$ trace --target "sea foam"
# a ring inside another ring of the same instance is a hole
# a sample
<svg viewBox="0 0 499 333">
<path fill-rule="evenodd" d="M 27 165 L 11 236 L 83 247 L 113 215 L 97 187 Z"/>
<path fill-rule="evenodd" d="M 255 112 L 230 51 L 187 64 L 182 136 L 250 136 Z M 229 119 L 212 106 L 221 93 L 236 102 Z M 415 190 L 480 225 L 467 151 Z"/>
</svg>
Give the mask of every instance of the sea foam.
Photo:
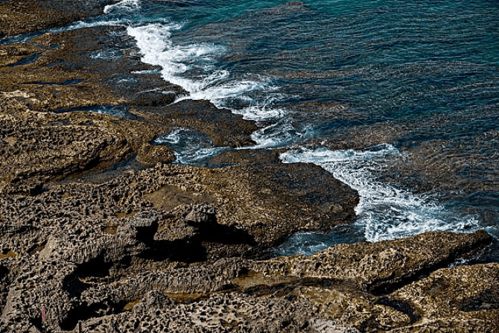
<svg viewBox="0 0 499 333">
<path fill-rule="evenodd" d="M 167 144 L 174 148 L 177 163 L 186 164 L 194 164 L 218 153 L 226 149 L 225 147 L 214 147 L 209 137 L 203 134 L 187 128 L 177 128 L 167 134 L 154 139 L 154 144 Z"/>
<path fill-rule="evenodd" d="M 219 107 L 226 107 L 248 119 L 259 121 L 267 121 L 267 125 L 252 134 L 252 139 L 256 142 L 255 146 L 240 149 L 254 149 L 282 147 L 304 141 L 313 130 L 305 128 L 299 132 L 294 126 L 288 111 L 272 107 L 275 102 L 272 97 L 262 98 L 262 95 L 279 96 L 269 79 L 262 77 L 247 79 L 233 79 L 229 71 L 216 66 L 216 59 L 226 51 L 222 46 L 211 44 L 195 44 L 175 45 L 172 41 L 172 33 L 182 28 L 180 24 L 153 23 L 137 27 L 130 26 L 127 30 L 129 35 L 135 38 L 142 55 L 142 62 L 162 67 L 161 74 L 165 80 L 183 87 L 189 94 L 178 99 L 208 100 Z M 344 150 L 334 151 L 322 148 L 312 150 L 304 148 L 291 150 L 281 155 L 281 160 L 286 163 L 315 163 L 333 174 L 337 178 L 359 192 L 360 201 L 355 210 L 358 216 L 356 225 L 364 230 L 366 241 L 377 241 L 404 237 L 428 231 L 475 231 L 478 227 L 478 222 L 475 218 L 456 215 L 429 198 L 384 183 L 376 178 L 376 174 L 387 163 L 387 159 L 401 157 L 401 153 L 392 145 L 385 144 L 366 151 Z M 166 143 L 178 147 L 176 155 L 179 163 L 190 163 L 217 153 L 220 148 L 202 145 L 184 129 L 172 132 L 156 143 Z M 254 92 L 260 92 L 258 100 L 252 97 Z M 193 77 L 192 72 L 199 73 Z"/>
<path fill-rule="evenodd" d="M 246 119 L 259 121 L 282 117 L 286 112 L 283 110 L 274 109 L 269 106 L 270 100 L 256 101 L 249 95 L 257 91 L 270 93 L 275 90 L 268 78 L 261 77 L 234 79 L 228 70 L 217 68 L 215 64 L 218 58 L 225 53 L 225 47 L 209 43 L 199 43 L 176 45 L 172 42 L 172 33 L 182 28 L 182 24 L 159 24 L 159 23 L 127 28 L 128 34 L 135 39 L 142 55 L 142 62 L 153 65 L 160 66 L 162 77 L 167 81 L 180 86 L 189 92 L 188 96 L 180 97 L 177 102 L 184 99 L 199 100 L 208 100 L 218 107 L 231 109 L 234 113 L 241 114 Z M 199 73 L 190 79 L 187 75 L 189 71 Z M 234 104 L 243 105 L 243 107 L 230 107 Z M 275 93 L 274 98 L 279 95 Z"/>
<path fill-rule="evenodd" d="M 365 229 L 365 238 L 369 241 L 377 241 L 405 237 L 429 231 L 441 231 L 470 232 L 478 229 L 478 222 L 474 217 L 462 216 L 450 211 L 430 198 L 410 192 L 382 182 L 378 180 L 376 175 L 391 158 L 402 158 L 400 151 L 392 145 L 384 144 L 365 151 L 347 150 L 341 150 L 333 151 L 326 148 L 311 149 L 303 148 L 291 150 L 280 155 L 281 160 L 286 163 L 313 163 L 322 167 L 331 173 L 338 179 L 358 191 L 361 200 L 356 208 L 357 223 Z"/>
<path fill-rule="evenodd" d="M 123 0 L 119 2 L 114 4 L 108 5 L 104 7 L 104 13 L 107 14 L 111 13 L 118 10 L 123 11 L 131 11 L 136 10 L 140 8 L 140 0 Z"/>
</svg>

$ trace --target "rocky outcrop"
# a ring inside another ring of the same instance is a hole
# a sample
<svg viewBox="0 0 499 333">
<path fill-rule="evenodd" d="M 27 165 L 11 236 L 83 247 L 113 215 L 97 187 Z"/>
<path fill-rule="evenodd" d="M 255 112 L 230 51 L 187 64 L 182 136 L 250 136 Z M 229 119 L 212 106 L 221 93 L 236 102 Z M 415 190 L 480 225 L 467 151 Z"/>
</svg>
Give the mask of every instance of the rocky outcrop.
<svg viewBox="0 0 499 333">
<path fill-rule="evenodd" d="M 308 279 L 334 281 L 342 281 L 355 286 L 359 289 L 378 295 L 385 294 L 403 285 L 420 278 L 438 268 L 445 267 L 459 258 L 486 246 L 491 242 L 491 238 L 484 231 L 473 234 L 464 236 L 459 234 L 429 233 L 412 237 L 409 241 L 404 239 L 386 242 L 370 243 L 362 243 L 339 245 L 323 251 L 319 254 L 307 257 L 292 257 L 268 262 L 269 266 L 262 271 L 258 266 L 257 272 L 264 274 L 291 276 L 303 279 Z M 433 247 L 434 243 L 441 243 L 440 247 Z"/>
<path fill-rule="evenodd" d="M 133 154 L 146 163 L 169 162 L 174 160 L 173 153 L 165 147 L 154 147 L 150 143 L 160 129 L 137 122 L 117 123 L 111 117 L 94 114 L 87 115 L 79 114 L 70 114 L 56 115 L 48 113 L 40 113 L 29 110 L 19 99 L 32 101 L 30 94 L 22 91 L 0 93 L 0 121 L 2 125 L 0 132 L 0 153 L 3 158 L 0 161 L 0 189 L 10 192 L 25 192 L 35 194 L 43 189 L 46 182 L 91 168 L 110 166 Z"/>
<path fill-rule="evenodd" d="M 146 167 L 159 162 L 171 162 L 175 158 L 168 146 L 151 144 L 155 138 L 180 126 L 194 128 L 211 136 L 214 144 L 231 147 L 251 144 L 250 135 L 256 128 L 253 122 L 246 121 L 228 111 L 214 110 L 214 106 L 204 101 L 187 101 L 176 104 L 170 104 L 178 97 L 185 93 L 182 88 L 165 82 L 157 75 L 147 74 L 130 74 L 152 69 L 140 62 L 138 54 L 110 59 L 94 56 L 104 44 L 129 43 L 130 50 L 134 50 L 133 42 L 128 39 L 123 29 L 113 28 L 90 28 L 83 32 L 69 31 L 58 34 L 45 34 L 22 44 L 9 44 L 0 46 L 0 51 L 2 55 L 0 89 L 2 96 L 0 115 L 2 123 L 2 139 L 5 144 L 1 146 L 3 159 L 1 185 L 28 191 L 41 186 L 48 180 L 56 179 L 97 166 L 109 166 L 133 157 Z M 105 113 L 112 117 L 100 116 L 95 113 Z M 226 128 L 224 134 L 220 134 L 219 128 Z M 24 189 L 23 181 L 27 183 Z"/>
<path fill-rule="evenodd" d="M 119 1 L 117 0 L 86 0 L 82 1 L 62 0 L 8 0 L 0 2 L 0 33 L 0 37 L 16 35 L 64 25 L 87 17 L 101 14 L 104 6 Z"/>
<path fill-rule="evenodd" d="M 168 118 L 178 128 L 191 128 L 206 134 L 209 136 L 215 146 L 222 146 L 235 147 L 250 146 L 254 144 L 251 134 L 258 129 L 254 122 L 242 120 L 242 116 L 233 114 L 230 110 L 217 108 L 211 103 L 207 101 L 203 101 L 183 100 L 167 107 L 159 108 L 149 107 L 146 111 L 156 114 L 161 122 Z"/>
<path fill-rule="evenodd" d="M 205 101 L 177 101 L 186 91 L 142 70 L 155 69 L 140 63 L 138 53 L 121 28 L 94 28 L 39 36 L 22 44 L 7 44 L 0 47 L 0 332 L 227 332 L 302 332 L 415 331 L 461 327 L 468 331 L 493 331 L 496 327 L 498 265 L 494 263 L 453 267 L 464 259 L 476 258 L 493 241 L 484 231 L 471 234 L 431 233 L 401 240 L 336 246 L 311 256 L 269 258 L 267 250 L 297 231 L 322 230 L 353 221 L 358 194 L 317 166 L 306 164 L 281 164 L 276 151 L 228 150 L 208 162 L 209 168 L 172 164 L 174 155 L 169 146 L 154 144 L 153 139 L 181 126 L 205 133 L 216 146 L 238 147 L 251 144 L 250 135 L 257 125 Z M 92 13 L 104 1 L 63 1 L 68 13 L 54 12 L 53 1 L 3 1 L 0 8 L 13 10 L 1 20 L 20 20 L 42 3 L 45 7 L 31 23 L 22 27 L 14 22 L 6 33 L 4 21 L 0 26 L 7 35 L 44 28 Z M 101 53 L 102 45 L 128 45 L 122 49 Z M 293 3 L 286 7 L 304 7 Z"/>
<path fill-rule="evenodd" d="M 140 57 L 133 42 L 123 28 L 99 27 L 64 32 L 57 34 L 48 33 L 31 40 L 24 44 L 11 44 L 0 46 L 0 54 L 2 54 L 0 90 L 6 92 L 21 91 L 24 98 L 16 97 L 32 111 L 59 113 L 89 111 L 111 113 L 123 118 L 134 119 L 140 117 L 143 122 L 163 127 L 158 136 L 180 127 L 191 128 L 208 135 L 216 146 L 236 147 L 254 144 L 249 135 L 257 129 L 254 122 L 243 120 L 242 116 L 233 114 L 228 110 L 218 110 L 210 102 L 186 100 L 178 103 L 173 103 L 177 98 L 187 94 L 182 88 L 164 81 L 158 76 L 143 71 L 155 69 L 140 62 Z M 102 50 L 102 45 L 114 45 L 122 44 L 124 49 L 128 48 L 127 54 L 117 49 Z"/>
<path fill-rule="evenodd" d="M 497 329 L 499 323 L 498 290 L 492 286 L 497 285 L 499 277 L 499 268 L 497 264 L 484 264 L 480 265 L 463 266 L 438 270 L 425 278 L 402 288 L 392 295 L 393 301 L 408 304 L 416 316 L 429 320 L 417 322 L 408 327 L 396 331 L 403 331 L 451 330 L 457 327 L 464 332 L 491 332 Z"/>
<path fill-rule="evenodd" d="M 263 261 L 237 258 L 193 262 L 179 244 L 188 241 L 196 231 L 163 241 L 161 248 L 164 253 L 174 249 L 173 256 L 151 257 L 146 254 L 153 244 L 163 238 L 156 225 L 159 215 L 142 213 L 127 219 L 111 233 L 80 224 L 80 228 L 69 227 L 51 234 L 47 241 L 36 250 L 5 260 L 17 276 L 10 284 L 0 324 L 12 330 L 25 331 L 36 328 L 40 331 L 77 330 L 81 327 L 94 332 L 147 330 L 152 332 L 209 330 L 214 331 L 260 331 L 321 332 L 328 329 L 353 332 L 360 331 L 399 330 L 408 331 L 422 327 L 448 328 L 450 323 L 461 323 L 470 330 L 493 330 L 497 313 L 497 298 L 493 288 L 497 283 L 499 268 L 497 264 L 474 265 L 436 270 L 435 261 L 458 257 L 464 252 L 475 254 L 491 241 L 485 234 L 458 235 L 438 233 L 376 244 L 358 244 L 337 246 L 311 257 L 277 258 Z M 365 282 L 377 283 L 381 281 L 392 286 L 389 291 L 381 295 L 370 293 Z M 189 218 L 189 222 L 204 223 L 198 217 L 212 212 L 200 207 Z M 445 248 L 425 247 L 437 238 L 443 243 L 450 242 Z M 401 252 L 399 256 L 386 256 L 387 248 Z M 356 253 L 364 247 L 364 254 Z"/>
<path fill-rule="evenodd" d="M 225 243 L 224 252 L 242 254 L 254 248 L 262 248 L 274 245 L 288 235 L 300 230 L 327 229 L 338 223 L 344 223 L 353 217 L 353 208 L 357 200 L 354 192 L 338 182 L 330 175 L 315 167 L 306 168 L 299 165 L 270 164 L 260 173 L 254 173 L 245 166 L 234 166 L 229 168 L 211 169 L 163 164 L 143 171 L 119 176 L 101 184 L 91 184 L 76 182 L 61 185 L 51 184 L 27 197 L 23 194 L 13 195 L 15 188 L 11 183 L 9 193 L 2 198 L 5 224 L 16 224 L 23 223 L 34 227 L 45 224 L 55 216 L 72 215 L 72 225 L 77 221 L 91 220 L 94 226 L 103 228 L 110 223 L 117 224 L 119 215 L 140 213 L 146 206 L 159 219 L 166 219 L 157 226 L 161 232 L 165 227 L 168 231 L 196 228 L 203 236 L 202 241 L 208 243 Z M 288 180 L 291 175 L 315 178 L 319 172 L 324 182 L 330 182 L 329 195 L 321 196 L 314 186 L 290 187 Z M 306 198 L 321 198 L 315 204 Z M 66 158 L 64 162 L 71 163 L 72 159 Z M 31 175 L 31 180 L 41 178 Z M 20 168 L 12 169 L 19 173 Z"/>
</svg>

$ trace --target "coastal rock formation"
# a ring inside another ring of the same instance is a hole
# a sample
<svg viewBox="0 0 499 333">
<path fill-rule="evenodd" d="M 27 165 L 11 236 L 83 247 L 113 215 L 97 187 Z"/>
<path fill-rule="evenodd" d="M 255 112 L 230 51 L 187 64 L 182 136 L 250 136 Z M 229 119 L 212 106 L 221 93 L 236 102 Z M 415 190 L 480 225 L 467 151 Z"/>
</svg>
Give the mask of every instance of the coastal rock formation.
<svg viewBox="0 0 499 333">
<path fill-rule="evenodd" d="M 467 331 L 494 331 L 498 324 L 498 264 L 473 261 L 495 241 L 483 231 L 470 234 L 430 233 L 400 240 L 338 245 L 311 256 L 273 257 L 272 248 L 297 231 L 328 230 L 335 225 L 353 222 L 359 194 L 313 164 L 281 164 L 278 150 L 230 149 L 253 144 L 250 134 L 257 128 L 255 124 L 205 101 L 180 100 L 187 93 L 180 87 L 163 81 L 152 67 L 140 63 L 140 56 L 122 28 L 100 27 L 39 35 L 23 43 L 0 44 L 0 332 L 354 332 L 438 330 L 460 327 Z M 1 5 L 0 32 L 9 36 L 63 24 L 98 12 L 107 1 L 39 1 L 2 1 Z M 180 127 L 192 129 L 207 135 L 214 145 L 228 148 L 202 166 L 175 165 L 173 149 L 154 142 L 156 138 Z M 302 10 L 303 4 L 290 1 L 285 10 Z M 25 18 L 34 18 L 28 25 L 19 24 Z M 117 44 L 127 47 L 112 49 Z"/>
<path fill-rule="evenodd" d="M 480 265 L 462 266 L 438 270 L 426 278 L 406 286 L 402 288 L 393 294 L 393 301 L 409 304 L 413 308 L 415 315 L 430 319 L 426 321 L 415 323 L 411 326 L 399 331 L 415 331 L 452 329 L 459 327 L 462 331 L 473 332 L 486 332 L 496 330 L 499 324 L 498 293 L 497 288 L 491 287 L 498 282 L 499 272 L 497 264 L 484 264 Z"/>
<path fill-rule="evenodd" d="M 462 257 L 490 243 L 491 239 L 484 231 L 464 236 L 455 234 L 437 233 L 428 233 L 412 237 L 410 241 L 406 239 L 374 243 L 362 243 L 338 245 L 314 255 L 307 257 L 292 257 L 285 259 L 279 258 L 268 262 L 268 266 L 262 272 L 258 267 L 258 272 L 264 274 L 294 276 L 304 279 L 326 279 L 334 282 L 339 280 L 374 294 L 383 294 L 419 278 L 435 269 L 446 266 L 454 262 L 458 257 Z M 435 248 L 431 245 L 441 241 L 441 246 Z"/>
<path fill-rule="evenodd" d="M 214 331 L 249 331 L 253 330 L 302 332 L 320 332 L 332 328 L 355 332 L 394 329 L 408 331 L 419 326 L 443 328 L 450 322 L 458 321 L 470 330 L 492 330 L 497 323 L 497 297 L 492 290 L 498 281 L 498 264 L 490 264 L 438 269 L 463 253 L 475 254 L 490 243 L 490 237 L 482 233 L 463 235 L 439 233 L 423 235 L 398 241 L 389 241 L 371 245 L 358 244 L 337 246 L 311 257 L 277 258 L 263 261 L 238 258 L 192 262 L 179 243 L 193 235 L 180 236 L 174 241 L 164 241 L 161 251 L 168 251 L 168 243 L 174 250 L 175 257 L 151 258 L 147 254 L 156 236 L 152 227 L 159 216 L 144 213 L 125 221 L 111 233 L 98 230 L 66 228 L 62 233 L 53 233 L 45 243 L 29 254 L 19 253 L 3 260 L 10 271 L 1 324 L 6 328 L 22 331 L 31 329 L 76 331 L 80 328 L 94 332 L 147 330 L 152 332 L 209 330 Z M 436 240 L 449 245 L 439 249 L 425 247 Z M 385 288 L 374 293 L 364 286 L 380 284 Z M 364 247 L 364 254 L 357 254 Z"/>
<path fill-rule="evenodd" d="M 219 110 L 207 101 L 195 101 L 189 100 L 173 103 L 177 98 L 187 94 L 181 87 L 165 82 L 158 75 L 147 72 L 156 69 L 140 62 L 140 56 L 134 48 L 133 42 L 123 28 L 99 27 L 62 32 L 57 34 L 48 33 L 22 44 L 0 45 L 0 52 L 2 58 L 0 90 L 5 92 L 22 91 L 24 96 L 30 96 L 21 100 L 30 110 L 55 113 L 82 112 L 82 111 L 108 113 L 133 120 L 140 117 L 143 122 L 163 127 L 157 135 L 164 134 L 180 127 L 192 128 L 208 135 L 216 146 L 237 147 L 254 144 L 250 136 L 257 128 L 254 122 L 243 120 L 242 116 L 233 114 L 228 110 Z M 129 54 L 125 54 L 112 48 L 106 51 L 101 50 L 102 45 L 114 45 L 124 44 L 130 48 Z"/>
<path fill-rule="evenodd" d="M 223 250 L 227 252 L 233 243 L 235 253 L 243 253 L 255 246 L 264 247 L 274 245 L 288 235 L 300 230 L 327 229 L 336 224 L 348 222 L 353 216 L 353 208 L 358 199 L 354 192 L 338 182 L 334 178 L 317 167 L 296 165 L 285 165 L 276 163 L 257 173 L 247 167 L 239 166 L 217 169 L 208 169 L 164 164 L 139 172 L 131 172 L 100 184 L 73 182 L 58 185 L 53 183 L 38 187 L 39 191 L 30 191 L 35 196 L 13 195 L 20 190 L 19 180 L 13 179 L 3 201 L 5 223 L 17 224 L 21 222 L 35 226 L 60 214 L 80 214 L 77 220 L 82 221 L 90 218 L 95 227 L 104 227 L 114 215 L 140 213 L 143 206 L 153 210 L 155 215 L 173 215 L 164 222 L 164 227 L 171 228 L 167 221 L 172 220 L 175 225 L 193 225 L 204 235 L 205 241 L 227 243 Z M 329 181 L 328 196 L 324 195 L 312 186 L 290 187 L 288 180 L 290 176 L 315 178 L 317 172 L 322 176 L 323 181 Z M 40 170 L 41 176 L 28 172 L 25 177 L 32 176 L 28 180 L 35 181 L 46 175 Z M 61 159 L 70 166 L 79 160 Z M 63 172 L 51 168 L 52 164 L 47 164 L 48 172 Z M 23 169 L 19 167 L 12 170 L 18 173 Z M 306 199 L 319 198 L 315 203 Z M 97 215 L 104 220 L 96 219 Z"/>
<path fill-rule="evenodd" d="M 48 180 L 59 179 L 70 174 L 98 166 L 102 167 L 111 165 L 124 159 L 135 151 L 138 159 L 152 163 L 173 161 L 174 157 L 172 151 L 161 152 L 150 144 L 159 129 L 137 122 L 119 123 L 110 117 L 95 114 L 85 115 L 76 113 L 56 115 L 49 113 L 41 113 L 30 110 L 25 105 L 35 100 L 28 92 L 18 91 L 0 93 L 0 120 L 2 124 L 0 131 L 0 153 L 3 158 L 0 162 L 0 189 L 8 187 L 5 191 L 28 192 L 34 193 L 41 190 Z"/>
<path fill-rule="evenodd" d="M 0 33 L 0 37 L 22 34 L 63 25 L 79 20 L 89 16 L 101 14 L 105 5 L 117 2 L 119 0 L 84 0 L 80 1 L 64 0 L 52 1 L 54 0 L 9 0 L 0 2 Z"/>
</svg>

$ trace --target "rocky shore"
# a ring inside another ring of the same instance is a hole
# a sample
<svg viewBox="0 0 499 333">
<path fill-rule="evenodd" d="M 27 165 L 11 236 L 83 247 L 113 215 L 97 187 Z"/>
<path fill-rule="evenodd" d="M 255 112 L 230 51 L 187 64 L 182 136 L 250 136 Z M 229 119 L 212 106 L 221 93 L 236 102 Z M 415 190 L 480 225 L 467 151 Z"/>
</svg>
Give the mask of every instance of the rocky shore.
<svg viewBox="0 0 499 333">
<path fill-rule="evenodd" d="M 353 222 L 359 194 L 319 167 L 309 164 L 281 164 L 276 151 L 230 149 L 209 161 L 210 168 L 175 164 L 175 154 L 168 146 L 156 144 L 153 140 L 178 128 L 187 128 L 208 136 L 214 145 L 234 148 L 251 145 L 256 124 L 208 102 L 187 100 L 172 104 L 175 99 L 186 94 L 182 88 L 163 81 L 153 67 L 143 64 L 133 41 L 122 27 L 97 27 L 37 35 L 21 43 L 0 43 L 0 332 L 326 332 L 425 331 L 495 332 L 499 326 L 499 264 L 479 260 L 495 240 L 482 231 L 470 234 L 428 233 L 400 240 L 339 245 L 310 256 L 272 257 L 270 249 L 298 231 L 330 230 L 333 226 Z M 98 15 L 109 1 L 8 0 L 0 2 L 0 37 L 10 37 L 66 24 L 90 15 Z M 94 56 L 105 46 L 120 45 L 120 53 L 110 58 Z"/>
</svg>

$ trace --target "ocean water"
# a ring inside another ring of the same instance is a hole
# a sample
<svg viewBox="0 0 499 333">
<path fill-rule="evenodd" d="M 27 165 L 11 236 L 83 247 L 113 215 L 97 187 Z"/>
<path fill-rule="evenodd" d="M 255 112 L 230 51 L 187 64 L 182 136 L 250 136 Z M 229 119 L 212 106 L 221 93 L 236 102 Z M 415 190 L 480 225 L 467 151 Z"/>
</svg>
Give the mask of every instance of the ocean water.
<svg viewBox="0 0 499 333">
<path fill-rule="evenodd" d="M 316 163 L 359 192 L 360 202 L 356 209 L 357 219 L 353 225 L 338 227 L 328 233 L 302 233 L 293 236 L 275 251 L 282 254 L 312 253 L 335 243 L 392 239 L 434 230 L 465 232 L 484 229 L 495 237 L 499 237 L 499 2 L 482 0 L 355 0 L 264 1 L 182 0 L 167 1 L 125 0 L 106 7 L 102 16 L 59 29 L 74 29 L 102 25 L 119 25 L 127 27 L 127 33 L 136 40 L 143 62 L 161 67 L 160 75 L 166 80 L 179 85 L 190 93 L 181 99 L 205 99 L 258 122 L 260 129 L 251 135 L 257 145 L 241 149 L 262 149 L 285 148 L 281 156 L 282 163 Z M 180 128 L 157 139 L 155 144 L 167 144 L 175 148 L 178 163 L 200 164 L 210 156 L 225 151 L 228 147 L 214 147 L 209 138 L 189 129 Z M 111 58 L 122 54 L 114 45 L 93 56 Z"/>
</svg>

